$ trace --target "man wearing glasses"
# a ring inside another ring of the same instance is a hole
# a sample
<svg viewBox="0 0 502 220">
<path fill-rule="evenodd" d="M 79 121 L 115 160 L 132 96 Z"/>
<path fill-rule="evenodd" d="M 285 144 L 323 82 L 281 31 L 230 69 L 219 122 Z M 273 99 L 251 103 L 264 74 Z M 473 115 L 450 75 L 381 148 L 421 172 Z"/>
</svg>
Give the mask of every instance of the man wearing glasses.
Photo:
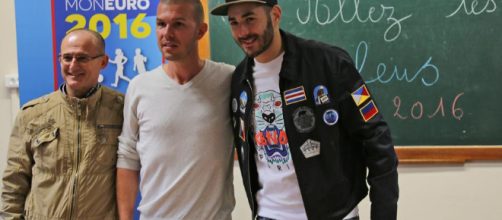
<svg viewBox="0 0 502 220">
<path fill-rule="evenodd" d="M 40 98 L 31 101 L 24 105 L 16 120 L 10 139 L 7 163 L 3 178 L 2 205 L 0 212 L 0 219 L 117 219 L 115 196 L 115 170 L 117 146 L 117 138 L 120 133 L 122 124 L 123 95 L 110 89 L 101 86 L 98 82 L 99 73 L 108 63 L 108 58 L 105 52 L 105 42 L 98 32 L 82 29 L 69 32 L 64 38 L 61 45 L 61 53 L 58 57 L 64 82 L 57 91 Z"/>
</svg>

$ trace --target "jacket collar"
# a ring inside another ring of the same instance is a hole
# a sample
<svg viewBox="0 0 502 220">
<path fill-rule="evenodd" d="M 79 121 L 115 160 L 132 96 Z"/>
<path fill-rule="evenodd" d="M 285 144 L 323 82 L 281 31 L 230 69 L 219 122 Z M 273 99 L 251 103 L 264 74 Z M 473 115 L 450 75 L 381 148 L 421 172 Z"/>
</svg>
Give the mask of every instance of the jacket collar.
<svg viewBox="0 0 502 220">
<path fill-rule="evenodd" d="M 282 46 L 284 50 L 284 56 L 280 74 L 280 77 L 293 81 L 298 79 L 298 72 L 296 69 L 296 65 L 294 65 L 298 63 L 299 56 L 297 42 L 297 37 L 281 29 L 280 33 L 282 41 Z M 246 56 L 242 63 L 246 74 L 242 74 L 240 80 L 241 83 L 247 79 L 251 79 L 253 73 L 254 59 L 250 57 Z"/>
<path fill-rule="evenodd" d="M 80 98 L 70 97 L 63 92 L 61 88 L 59 90 L 60 96 L 63 101 L 73 109 L 76 109 L 78 105 L 79 106 L 88 113 L 87 111 L 93 111 L 100 102 L 99 102 L 101 98 L 103 88 L 101 88 L 103 87 L 99 85 L 95 87 L 95 91 L 92 92 L 88 97 L 84 98 Z"/>
</svg>

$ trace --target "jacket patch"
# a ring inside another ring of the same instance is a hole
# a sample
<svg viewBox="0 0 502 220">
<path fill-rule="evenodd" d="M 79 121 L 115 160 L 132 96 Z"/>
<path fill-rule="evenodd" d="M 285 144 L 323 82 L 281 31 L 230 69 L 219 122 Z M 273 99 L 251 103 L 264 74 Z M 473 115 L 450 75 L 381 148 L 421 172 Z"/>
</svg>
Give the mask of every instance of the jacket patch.
<svg viewBox="0 0 502 220">
<path fill-rule="evenodd" d="M 379 112 L 378 109 L 374 103 L 372 99 L 371 101 L 360 109 L 360 111 L 361 115 L 365 122 L 369 121 L 371 119 Z"/>
<path fill-rule="evenodd" d="M 244 121 L 241 117 L 240 119 L 240 129 L 239 136 L 242 140 L 243 141 L 245 142 L 246 140 L 245 126 Z"/>
<path fill-rule="evenodd" d="M 240 95 L 240 110 L 242 114 L 245 114 L 245 110 L 248 99 L 248 96 L 246 91 L 242 91 Z"/>
<path fill-rule="evenodd" d="M 238 104 L 236 98 L 233 98 L 232 101 L 232 112 L 235 113 L 236 113 L 236 112 L 238 108 Z"/>
<path fill-rule="evenodd" d="M 337 111 L 333 109 L 329 109 L 325 111 L 323 115 L 323 119 L 326 124 L 330 126 L 334 125 L 338 122 L 339 116 Z"/>
<path fill-rule="evenodd" d="M 326 87 L 322 85 L 321 85 L 314 87 L 314 93 L 313 91 L 315 105 L 319 105 L 326 104 L 330 102 L 330 100 L 328 96 L 328 91 Z"/>
<path fill-rule="evenodd" d="M 371 96 L 368 90 L 367 91 L 366 85 L 363 84 L 363 85 L 356 90 L 351 94 L 353 99 L 355 103 L 358 107 L 371 97 Z"/>
<path fill-rule="evenodd" d="M 320 154 L 320 142 L 309 139 L 300 147 L 300 148 L 305 158 L 310 158 L 316 156 Z"/>
<path fill-rule="evenodd" d="M 307 133 L 313 130 L 315 126 L 315 116 L 313 111 L 310 107 L 302 106 L 294 111 L 293 116 L 293 118 L 294 124 L 298 132 L 303 133 Z"/>
<path fill-rule="evenodd" d="M 284 99 L 287 105 L 299 102 L 304 101 L 306 100 L 306 96 L 303 85 L 295 88 L 287 90 L 284 93 Z"/>
</svg>

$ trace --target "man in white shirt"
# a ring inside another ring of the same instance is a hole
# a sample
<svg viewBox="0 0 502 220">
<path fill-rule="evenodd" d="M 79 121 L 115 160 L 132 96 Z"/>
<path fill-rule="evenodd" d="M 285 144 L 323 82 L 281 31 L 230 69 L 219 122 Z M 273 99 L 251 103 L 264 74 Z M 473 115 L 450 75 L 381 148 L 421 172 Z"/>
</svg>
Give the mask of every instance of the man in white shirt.
<svg viewBox="0 0 502 220">
<path fill-rule="evenodd" d="M 157 11 L 156 32 L 158 46 L 167 62 L 152 71 L 139 75 L 131 81 L 127 91 L 124 107 L 124 123 L 123 130 L 119 138 L 119 144 L 117 168 L 117 199 L 120 219 L 132 219 L 138 186 L 142 195 L 142 199 L 138 207 L 142 219 L 230 219 L 235 203 L 233 191 L 233 158 L 231 122 L 228 111 L 230 78 L 235 67 L 229 65 L 201 59 L 198 52 L 198 42 L 208 30 L 207 24 L 203 20 L 203 10 L 200 0 L 160 0 Z"/>
</svg>

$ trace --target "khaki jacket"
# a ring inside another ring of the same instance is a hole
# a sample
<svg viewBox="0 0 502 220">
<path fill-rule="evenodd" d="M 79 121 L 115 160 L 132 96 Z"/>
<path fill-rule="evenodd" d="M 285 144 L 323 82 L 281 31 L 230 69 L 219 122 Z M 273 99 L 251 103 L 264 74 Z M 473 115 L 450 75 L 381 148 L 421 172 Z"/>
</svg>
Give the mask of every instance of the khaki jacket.
<svg viewBox="0 0 502 220">
<path fill-rule="evenodd" d="M 24 105 L 16 120 L 10 139 L 7 163 L 3 178 L 3 187 L 1 196 L 2 204 L 0 211 L 0 219 L 100 219 L 117 219 L 115 189 L 116 155 L 118 144 L 117 138 L 120 134 L 123 120 L 123 95 L 105 87 L 101 87 L 89 98 L 81 99 L 71 98 L 58 91 L 52 93 L 44 97 L 36 99 Z"/>
</svg>

